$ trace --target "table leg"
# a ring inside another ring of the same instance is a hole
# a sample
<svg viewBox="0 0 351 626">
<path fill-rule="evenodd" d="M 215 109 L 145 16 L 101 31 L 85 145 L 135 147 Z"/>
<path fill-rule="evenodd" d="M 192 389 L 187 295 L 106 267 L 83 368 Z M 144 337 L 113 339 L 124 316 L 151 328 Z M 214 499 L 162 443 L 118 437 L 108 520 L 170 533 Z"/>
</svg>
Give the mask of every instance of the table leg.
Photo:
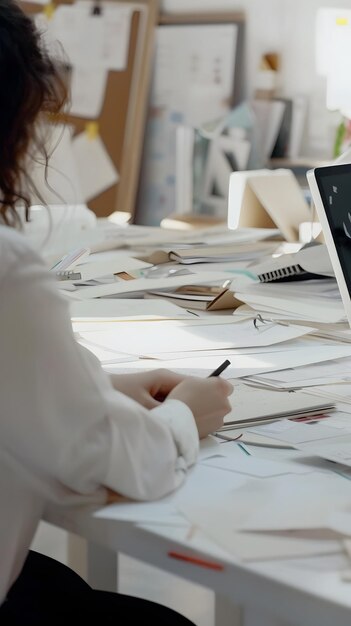
<svg viewBox="0 0 351 626">
<path fill-rule="evenodd" d="M 118 588 L 118 554 L 97 544 L 88 541 L 87 548 L 87 581 L 93 588 L 108 591 L 116 592 Z"/>
<path fill-rule="evenodd" d="M 276 618 L 276 617 L 256 609 L 255 609 L 246 606 L 242 616 L 242 622 L 241 626 L 294 626 L 289 622 Z"/>
<path fill-rule="evenodd" d="M 241 609 L 238 607 L 232 604 L 228 598 L 219 594 L 215 594 L 215 626 L 242 626 Z"/>
</svg>

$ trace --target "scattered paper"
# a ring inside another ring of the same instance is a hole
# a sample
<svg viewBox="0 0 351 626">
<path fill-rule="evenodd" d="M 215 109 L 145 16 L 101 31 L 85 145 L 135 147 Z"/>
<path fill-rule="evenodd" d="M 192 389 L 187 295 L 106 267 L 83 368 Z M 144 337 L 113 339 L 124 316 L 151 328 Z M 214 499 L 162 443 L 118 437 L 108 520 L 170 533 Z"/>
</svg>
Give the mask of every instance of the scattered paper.
<svg viewBox="0 0 351 626">
<path fill-rule="evenodd" d="M 192 503 L 188 498 L 185 502 L 179 501 L 178 508 L 188 521 L 199 528 L 220 547 L 243 561 L 269 561 L 281 558 L 285 559 L 338 553 L 342 551 L 341 543 L 334 538 L 326 537 L 321 538 L 319 533 L 310 533 L 306 535 L 306 531 L 302 534 L 297 531 L 287 531 L 258 533 L 238 531 L 233 524 L 236 513 L 241 511 L 237 498 L 226 495 L 226 497 L 216 498 L 211 496 L 211 504 L 197 503 L 195 499 Z M 266 482 L 261 480 L 262 484 Z"/>
<path fill-rule="evenodd" d="M 351 467 L 351 435 L 341 437 L 340 435 L 340 431 L 334 430 L 339 437 L 326 441 L 300 441 L 297 447 L 307 453 L 315 456 L 329 460 L 336 463 Z"/>
<path fill-rule="evenodd" d="M 103 349 L 99 346 L 90 341 L 78 336 L 77 335 L 77 339 L 80 344 L 86 348 L 96 356 L 99 360 L 102 365 L 131 362 L 139 359 L 133 355 L 128 355 L 123 353 L 119 353 L 113 350 Z"/>
<path fill-rule="evenodd" d="M 336 428 L 328 425 L 328 421 L 319 421 L 318 416 L 315 419 L 306 423 L 300 423 L 290 420 L 284 420 L 271 424 L 264 425 L 253 428 L 249 428 L 249 432 L 265 435 L 273 439 L 277 439 L 301 449 L 308 450 L 306 445 L 309 441 L 311 445 L 310 452 L 315 447 L 316 449 L 318 440 L 330 440 L 340 438 L 340 428 Z M 345 430 L 345 436 L 349 433 Z"/>
<path fill-rule="evenodd" d="M 279 370 L 274 373 L 264 373 L 252 376 L 250 380 L 254 383 L 278 389 L 293 389 L 313 386 L 314 387 L 328 383 L 347 382 L 351 380 L 351 361 L 349 353 L 350 344 L 337 344 L 326 346 L 315 345 L 317 346 L 311 349 L 312 359 L 316 350 L 316 360 L 309 362 L 304 368 L 301 360 L 301 367 L 291 366 L 287 360 L 286 367 L 282 366 L 283 369 Z"/>
<path fill-rule="evenodd" d="M 232 515 L 232 523 L 234 528 L 248 531 L 268 531 L 318 529 L 329 529 L 329 517 L 333 511 L 344 511 L 349 506 L 350 496 L 350 483 L 343 478 L 329 472 L 313 472 L 302 476 L 290 475 L 275 477 L 268 480 L 249 480 L 243 485 L 233 491 L 232 496 L 240 505 L 240 511 Z M 327 492 L 328 498 L 324 497 Z"/>
<path fill-rule="evenodd" d="M 209 320 L 197 320 L 193 322 L 189 320 L 161 323 L 158 328 L 156 341 L 154 335 L 149 333 L 143 322 L 137 325 L 125 323 L 120 329 L 115 329 L 113 333 L 101 332 L 98 339 L 101 346 L 118 346 L 120 350 L 144 356 L 151 356 L 160 351 L 173 352 L 193 350 L 198 351 L 221 347 L 226 348 L 246 346 L 264 345 L 282 342 L 304 334 L 310 330 L 300 327 L 275 325 L 262 334 L 258 334 L 251 320 L 247 320 L 237 323 L 226 323 L 222 317 L 222 323 L 214 323 Z M 127 281 L 129 284 L 136 281 Z"/>
<path fill-rule="evenodd" d="M 193 500 L 197 493 L 203 493 L 203 484 L 206 484 L 206 490 L 207 494 L 224 493 L 229 489 L 228 480 L 223 480 L 223 472 L 214 468 L 210 468 L 198 463 L 190 472 L 184 484 L 171 494 L 157 501 L 145 502 L 118 503 L 102 508 L 95 512 L 94 516 L 99 518 L 140 522 L 173 523 L 186 522 L 179 513 L 176 503 L 180 497 Z M 239 485 L 244 481 L 243 477 L 232 477 L 228 474 L 231 484 Z"/>
<path fill-rule="evenodd" d="M 312 472 L 313 468 L 307 466 L 286 462 L 272 461 L 259 458 L 255 456 L 248 456 L 241 450 L 239 446 L 235 444 L 238 453 L 225 456 L 215 455 L 209 457 L 202 461 L 206 465 L 229 471 L 256 477 L 266 478 L 288 474 L 304 474 Z"/>
</svg>

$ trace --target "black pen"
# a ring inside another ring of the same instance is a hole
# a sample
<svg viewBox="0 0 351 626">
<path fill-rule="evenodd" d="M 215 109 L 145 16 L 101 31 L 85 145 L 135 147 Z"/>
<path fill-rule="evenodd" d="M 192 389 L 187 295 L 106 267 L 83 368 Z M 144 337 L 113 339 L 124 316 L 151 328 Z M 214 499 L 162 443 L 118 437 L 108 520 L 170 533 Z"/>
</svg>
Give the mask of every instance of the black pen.
<svg viewBox="0 0 351 626">
<path fill-rule="evenodd" d="M 216 369 L 210 374 L 209 373 L 209 377 L 218 376 L 232 363 L 227 359 Z"/>
</svg>

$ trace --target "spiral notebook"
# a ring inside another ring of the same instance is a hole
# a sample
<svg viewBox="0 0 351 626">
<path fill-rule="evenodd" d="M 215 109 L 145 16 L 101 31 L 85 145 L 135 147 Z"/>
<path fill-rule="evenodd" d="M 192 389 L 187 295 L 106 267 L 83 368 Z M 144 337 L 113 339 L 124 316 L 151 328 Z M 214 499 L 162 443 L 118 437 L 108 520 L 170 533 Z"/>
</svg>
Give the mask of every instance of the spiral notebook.
<svg viewBox="0 0 351 626">
<path fill-rule="evenodd" d="M 255 265 L 250 265 L 250 271 L 255 273 L 260 282 L 284 282 L 296 280 L 301 280 L 318 279 L 334 277 L 334 273 L 327 249 L 325 244 L 315 244 L 301 248 L 301 250 L 293 254 L 283 254 L 280 256 Z"/>
</svg>

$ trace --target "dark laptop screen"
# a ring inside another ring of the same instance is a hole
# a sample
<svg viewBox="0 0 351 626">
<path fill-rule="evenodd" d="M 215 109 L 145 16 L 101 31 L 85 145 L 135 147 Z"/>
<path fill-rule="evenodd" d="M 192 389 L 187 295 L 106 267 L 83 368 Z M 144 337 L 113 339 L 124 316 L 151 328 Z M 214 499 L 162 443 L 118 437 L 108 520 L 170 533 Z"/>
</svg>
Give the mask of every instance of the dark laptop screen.
<svg viewBox="0 0 351 626">
<path fill-rule="evenodd" d="M 349 293 L 351 296 L 351 164 L 340 165 L 320 168 L 315 168 L 315 176 L 326 214 L 342 270 Z"/>
</svg>

